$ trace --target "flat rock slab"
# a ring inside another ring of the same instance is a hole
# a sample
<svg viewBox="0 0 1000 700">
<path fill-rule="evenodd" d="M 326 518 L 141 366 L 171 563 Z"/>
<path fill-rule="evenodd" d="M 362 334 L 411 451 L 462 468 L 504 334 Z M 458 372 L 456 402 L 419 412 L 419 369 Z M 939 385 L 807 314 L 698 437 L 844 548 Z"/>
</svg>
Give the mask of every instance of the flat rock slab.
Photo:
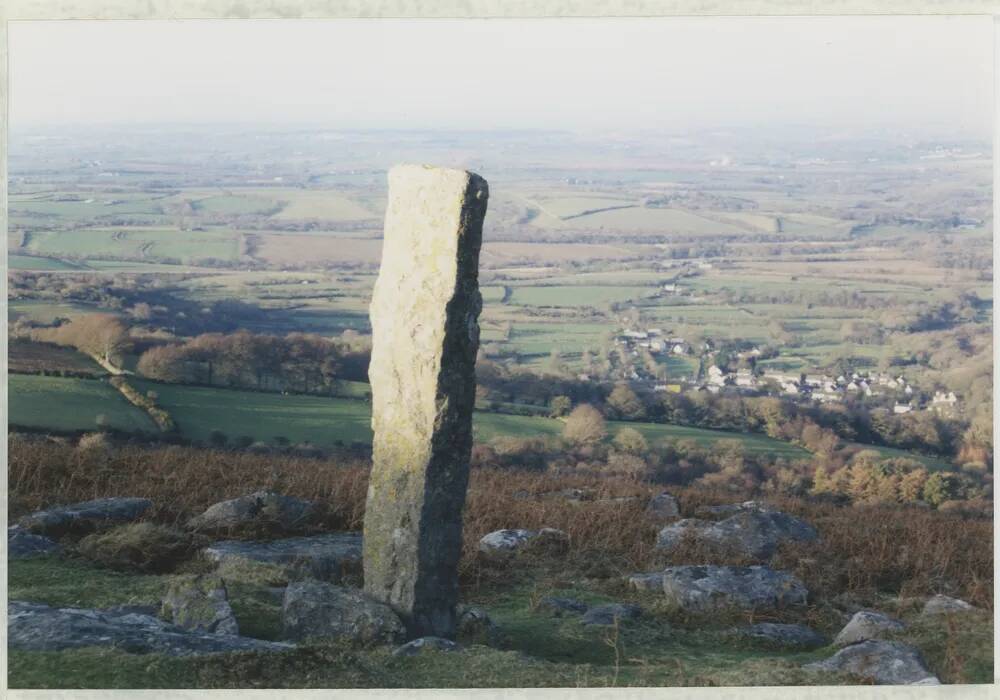
<svg viewBox="0 0 1000 700">
<path fill-rule="evenodd" d="M 538 608 L 546 611 L 558 617 L 567 614 L 581 615 L 587 611 L 588 605 L 574 598 L 558 597 L 546 597 L 539 601 Z"/>
<path fill-rule="evenodd" d="M 780 544 L 793 541 L 808 542 L 816 540 L 818 536 L 816 530 L 808 523 L 781 512 L 746 510 L 719 522 L 696 519 L 685 519 L 663 528 L 658 535 L 656 548 L 670 552 L 686 540 L 690 540 L 759 559 L 766 559 L 772 556 Z"/>
<path fill-rule="evenodd" d="M 208 558 L 220 564 L 256 562 L 278 566 L 284 570 L 289 579 L 309 577 L 336 582 L 341 580 L 345 573 L 360 571 L 362 564 L 362 533 L 347 532 L 265 541 L 252 541 L 230 540 L 213 543 L 203 551 Z"/>
<path fill-rule="evenodd" d="M 49 555 L 58 553 L 61 549 L 58 543 L 47 537 L 33 534 L 16 525 L 7 528 L 7 535 L 8 559 L 18 559 Z"/>
<path fill-rule="evenodd" d="M 595 606 L 588 609 L 581 619 L 581 624 L 592 626 L 611 626 L 618 623 L 637 619 L 643 615 L 643 611 L 641 607 L 635 605 L 614 603 Z"/>
<path fill-rule="evenodd" d="M 903 643 L 874 640 L 871 640 L 848 646 L 826 660 L 805 665 L 804 669 L 845 672 L 871 682 L 882 685 L 937 685 L 941 682 L 926 667 L 923 659 L 916 648 Z"/>
<path fill-rule="evenodd" d="M 393 656 L 414 656 L 425 651 L 432 651 L 453 652 L 460 651 L 461 647 L 453 641 L 439 637 L 429 636 L 415 639 L 395 649 L 392 653 Z"/>
<path fill-rule="evenodd" d="M 275 531 L 289 531 L 306 524 L 315 512 L 313 503 L 267 491 L 260 491 L 248 495 L 214 504 L 203 513 L 188 521 L 188 526 L 195 529 L 213 531 L 244 528 L 251 528 Z"/>
<path fill-rule="evenodd" d="M 695 510 L 695 515 L 701 517 L 715 518 L 722 517 L 728 517 L 743 512 L 773 512 L 775 509 L 765 503 L 758 501 L 746 501 L 741 503 L 710 506 L 701 506 Z"/>
<path fill-rule="evenodd" d="M 887 633 L 902 631 L 905 627 L 902 622 L 879 612 L 863 610 L 855 613 L 851 619 L 834 639 L 834 644 L 838 646 L 844 646 L 872 639 L 880 639 Z"/>
<path fill-rule="evenodd" d="M 827 638 L 806 626 L 798 624 L 758 623 L 747 627 L 737 628 L 732 631 L 734 635 L 752 641 L 762 643 L 769 646 L 787 649 L 804 650 L 815 649 L 827 645 Z"/>
<path fill-rule="evenodd" d="M 55 537 L 71 533 L 87 533 L 109 526 L 134 521 L 143 515 L 152 505 L 152 501 L 144 498 L 106 498 L 38 511 L 22 518 L 19 522 L 20 526 L 31 533 Z"/>
<path fill-rule="evenodd" d="M 543 528 L 539 530 L 517 529 L 505 529 L 492 532 L 481 538 L 478 548 L 481 553 L 493 555 L 502 555 L 509 554 L 519 551 L 539 551 L 544 550 L 563 551 L 568 547 L 569 541 L 568 535 L 562 531 L 552 528 Z"/>
<path fill-rule="evenodd" d="M 314 580 L 291 583 L 286 590 L 282 608 L 284 634 L 286 638 L 295 640 L 316 639 L 344 640 L 350 643 L 362 645 L 397 644 L 405 639 L 405 628 L 401 620 L 390 607 L 355 589 L 349 589 Z"/>
<path fill-rule="evenodd" d="M 925 604 L 922 611 L 922 615 L 933 615 L 960 612 L 965 612 L 977 610 L 974 606 L 964 601 L 944 595 L 938 594 L 929 599 Z"/>
<path fill-rule="evenodd" d="M 114 647 L 133 654 L 157 653 L 173 656 L 181 656 L 242 651 L 282 651 L 294 648 L 291 644 L 269 642 L 240 636 L 188 631 L 150 615 L 125 609 L 99 610 L 95 609 L 55 608 L 44 605 L 11 600 L 8 605 L 8 648 L 32 651 L 50 651 L 86 647 Z"/>
<path fill-rule="evenodd" d="M 773 570 L 765 566 L 735 567 L 705 565 L 669 567 L 662 572 L 664 594 L 671 604 L 681 609 L 691 611 L 708 611 L 716 608 L 733 607 L 742 609 L 773 608 L 806 604 L 808 593 L 802 582 L 787 572 Z"/>
</svg>

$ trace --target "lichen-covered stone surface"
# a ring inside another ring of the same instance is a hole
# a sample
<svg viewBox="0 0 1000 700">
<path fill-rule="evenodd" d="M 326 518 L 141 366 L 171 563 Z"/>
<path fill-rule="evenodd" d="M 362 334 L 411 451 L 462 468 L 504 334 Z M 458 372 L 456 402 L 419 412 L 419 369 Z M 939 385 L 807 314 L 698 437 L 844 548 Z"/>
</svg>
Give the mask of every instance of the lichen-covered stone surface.
<svg viewBox="0 0 1000 700">
<path fill-rule="evenodd" d="M 122 523 L 134 521 L 144 514 L 152 504 L 150 500 L 143 498 L 118 497 L 100 499 L 63 506 L 55 507 L 33 513 L 22 518 L 18 524 L 23 528 L 35 534 L 57 537 L 71 533 L 85 533 Z"/>
<path fill-rule="evenodd" d="M 163 601 L 162 610 L 163 616 L 172 620 L 175 625 L 188 630 L 217 634 L 234 635 L 239 634 L 238 624 L 228 600 L 227 590 L 222 578 L 213 574 L 177 577 L 171 581 L 168 591 Z"/>
<path fill-rule="evenodd" d="M 278 532 L 294 530 L 308 523 L 310 518 L 316 512 L 313 504 L 303 500 L 267 491 L 259 491 L 254 493 L 214 504 L 203 513 L 191 519 L 188 523 L 189 527 L 201 530 L 223 530 L 247 528 Z"/>
<path fill-rule="evenodd" d="M 274 574 L 285 581 L 309 577 L 334 582 L 341 582 L 346 575 L 361 571 L 362 539 L 361 533 L 343 532 L 267 541 L 253 541 L 231 540 L 216 542 L 203 550 L 204 556 L 230 571 L 258 563 L 275 568 Z"/>
<path fill-rule="evenodd" d="M 900 621 L 878 612 L 872 611 L 858 611 L 834 639 L 834 644 L 838 646 L 844 646 L 871 639 L 881 639 L 885 634 L 904 630 L 904 624 Z"/>
<path fill-rule="evenodd" d="M 36 651 L 51 651 L 87 647 L 112 647 L 134 654 L 158 653 L 173 656 L 181 656 L 238 651 L 281 651 L 293 648 L 290 644 L 270 642 L 239 636 L 189 631 L 163 621 L 154 616 L 126 609 L 106 610 L 71 608 L 55 608 L 39 604 L 11 600 L 8 605 L 8 646 L 13 649 Z"/>
<path fill-rule="evenodd" d="M 805 665 L 805 669 L 845 672 L 867 681 L 882 685 L 939 685 L 939 679 L 927 669 L 919 650 L 905 643 L 874 640 L 870 640 L 848 646 L 826 660 Z"/>
<path fill-rule="evenodd" d="M 478 318 L 482 305 L 478 282 L 479 255 L 488 196 L 487 183 L 481 177 L 465 171 L 404 164 L 391 169 L 382 258 L 370 309 L 373 346 L 369 374 L 372 391 L 373 463 L 367 500 L 364 530 L 365 591 L 388 603 L 404 618 L 410 636 L 454 636 L 457 595 L 457 565 L 461 548 L 461 517 L 467 489 L 475 389 L 475 362 L 479 344 Z"/>
<path fill-rule="evenodd" d="M 759 559 L 767 559 L 773 555 L 779 545 L 785 542 L 808 542 L 817 540 L 817 532 L 811 525 L 795 517 L 776 511 L 762 511 L 747 509 L 718 522 L 695 519 L 685 519 L 663 528 L 658 535 L 656 548 L 671 552 L 687 539 L 725 550 Z"/>
<path fill-rule="evenodd" d="M 686 611 L 703 612 L 719 608 L 763 609 L 806 604 L 808 593 L 801 581 L 789 573 L 762 566 L 738 567 L 703 565 L 669 567 L 662 572 L 663 590 L 669 604 Z"/>
<path fill-rule="evenodd" d="M 306 580 L 290 584 L 285 592 L 282 609 L 283 628 L 285 637 L 293 640 L 317 639 L 346 641 L 352 644 L 365 645 L 398 644 L 404 640 L 405 629 L 400 619 L 388 605 L 377 601 L 358 590 L 345 588 L 317 581 Z"/>
<path fill-rule="evenodd" d="M 961 612 L 966 612 L 976 610 L 974 606 L 962 600 L 954 598 L 942 594 L 938 594 L 927 600 L 922 610 L 922 615 L 934 615 Z"/>
</svg>

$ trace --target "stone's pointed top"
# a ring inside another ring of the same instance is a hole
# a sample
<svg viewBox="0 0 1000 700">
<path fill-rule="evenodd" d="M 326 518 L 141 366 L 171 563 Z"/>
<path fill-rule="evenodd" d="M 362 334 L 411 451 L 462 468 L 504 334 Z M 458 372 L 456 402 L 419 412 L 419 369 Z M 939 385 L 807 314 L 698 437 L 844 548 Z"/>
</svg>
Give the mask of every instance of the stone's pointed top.
<svg viewBox="0 0 1000 700">
<path fill-rule="evenodd" d="M 464 188 L 475 187 L 475 195 L 476 199 L 488 198 L 488 186 L 486 180 L 476 173 L 462 169 L 442 167 L 425 164 L 404 164 L 393 165 L 388 174 L 390 186 L 400 186 L 405 183 L 424 184 L 431 181 L 441 184 L 450 184 L 454 186 Z"/>
</svg>

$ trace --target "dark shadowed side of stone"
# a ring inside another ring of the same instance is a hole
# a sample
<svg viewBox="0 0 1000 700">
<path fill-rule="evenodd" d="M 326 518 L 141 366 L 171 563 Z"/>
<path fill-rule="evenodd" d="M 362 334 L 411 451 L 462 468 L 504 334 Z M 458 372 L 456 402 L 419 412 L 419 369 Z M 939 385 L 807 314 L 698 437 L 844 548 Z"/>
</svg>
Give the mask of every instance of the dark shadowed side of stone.
<svg viewBox="0 0 1000 700">
<path fill-rule="evenodd" d="M 152 504 L 149 499 L 121 497 L 100 499 L 38 511 L 22 518 L 18 523 L 21 527 L 35 534 L 57 537 L 70 533 L 86 533 L 117 524 L 133 521 L 141 517 Z"/>
<path fill-rule="evenodd" d="M 87 647 L 113 647 L 134 654 L 158 653 L 173 656 L 181 656 L 239 651 L 281 651 L 293 648 L 290 644 L 269 642 L 245 637 L 189 631 L 167 623 L 151 615 L 125 608 L 105 610 L 66 608 L 60 609 L 38 604 L 10 600 L 8 607 L 8 648 L 32 651 L 51 651 Z"/>
<path fill-rule="evenodd" d="M 483 305 L 478 282 L 479 257 L 488 196 L 487 181 L 467 171 L 405 165 L 391 169 L 382 259 L 370 306 L 373 344 L 369 373 L 372 392 L 373 459 L 364 524 L 364 589 L 374 598 L 387 602 L 402 616 L 411 637 L 434 636 L 454 637 L 458 591 L 457 568 L 462 546 L 462 515 L 468 483 L 475 395 L 475 364 L 479 343 L 478 317 Z"/>
<path fill-rule="evenodd" d="M 15 559 L 35 557 L 58 553 L 61 545 L 51 539 L 40 535 L 33 534 L 16 525 L 7 528 L 7 553 L 8 559 Z"/>
</svg>

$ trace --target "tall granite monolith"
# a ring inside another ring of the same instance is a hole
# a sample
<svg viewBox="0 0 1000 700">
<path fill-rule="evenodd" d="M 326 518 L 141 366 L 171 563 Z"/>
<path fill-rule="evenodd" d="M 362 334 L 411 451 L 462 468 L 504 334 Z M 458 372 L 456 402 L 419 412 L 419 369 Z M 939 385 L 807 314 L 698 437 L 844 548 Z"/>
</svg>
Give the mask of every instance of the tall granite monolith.
<svg viewBox="0 0 1000 700">
<path fill-rule="evenodd" d="M 487 181 L 471 172 L 403 164 L 391 170 L 381 266 L 370 309 L 373 346 L 369 374 L 372 390 L 373 462 L 364 523 L 364 573 L 366 593 L 389 604 L 402 617 L 411 638 L 426 636 L 453 637 L 456 623 L 457 567 L 462 545 L 462 515 L 468 482 L 475 389 L 475 363 L 479 342 L 478 318 L 482 304 L 478 283 L 478 264 L 488 196 Z"/>
</svg>

